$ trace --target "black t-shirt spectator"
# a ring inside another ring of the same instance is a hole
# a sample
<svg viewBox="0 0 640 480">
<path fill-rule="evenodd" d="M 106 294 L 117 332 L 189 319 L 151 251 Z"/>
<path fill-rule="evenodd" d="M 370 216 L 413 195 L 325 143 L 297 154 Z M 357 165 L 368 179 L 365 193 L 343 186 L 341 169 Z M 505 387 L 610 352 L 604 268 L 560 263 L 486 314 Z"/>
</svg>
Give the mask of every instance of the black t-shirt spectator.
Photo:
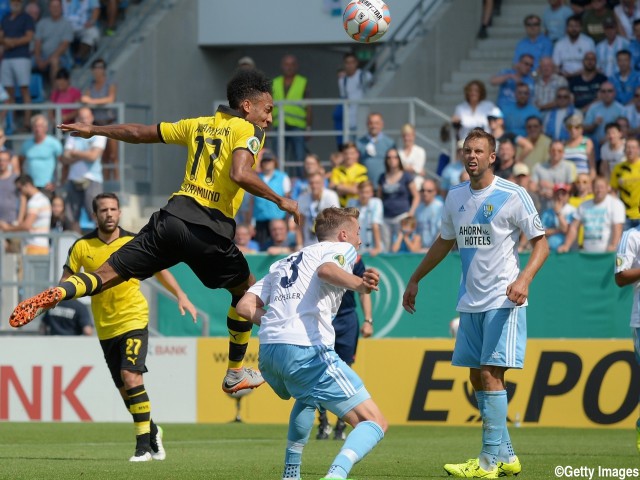
<svg viewBox="0 0 640 480">
<path fill-rule="evenodd" d="M 575 107 L 581 109 L 596 100 L 600 85 L 608 80 L 606 76 L 598 72 L 591 81 L 585 82 L 581 75 L 577 75 L 569 78 L 568 82 L 570 91 L 571 91 L 574 97 L 574 103 Z"/>
<path fill-rule="evenodd" d="M 75 299 L 61 301 L 55 308 L 46 312 L 42 320 L 45 329 L 44 333 L 48 335 L 63 335 L 67 336 L 80 335 L 84 334 L 85 327 L 92 327 L 92 319 L 87 307 L 79 301 Z"/>
</svg>

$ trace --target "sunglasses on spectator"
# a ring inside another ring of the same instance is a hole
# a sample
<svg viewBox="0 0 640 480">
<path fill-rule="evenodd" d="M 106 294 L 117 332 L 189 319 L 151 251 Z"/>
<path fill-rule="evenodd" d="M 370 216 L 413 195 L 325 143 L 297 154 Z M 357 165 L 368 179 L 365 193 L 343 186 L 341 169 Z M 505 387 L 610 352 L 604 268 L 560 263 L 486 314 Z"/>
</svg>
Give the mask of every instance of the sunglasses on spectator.
<svg viewBox="0 0 640 480">
<path fill-rule="evenodd" d="M 569 99 L 570 97 L 570 95 L 557 95 L 556 98 L 559 99 Z"/>
<path fill-rule="evenodd" d="M 423 189 L 422 192 L 425 193 L 431 193 L 435 192 L 435 189 Z"/>
<path fill-rule="evenodd" d="M 542 25 L 538 22 L 530 22 L 525 24 L 528 27 L 536 27 Z"/>
<path fill-rule="evenodd" d="M 531 62 L 523 62 L 522 61 L 523 65 L 530 67 L 532 67 L 535 65 Z"/>
<path fill-rule="evenodd" d="M 600 92 L 603 93 L 612 93 L 615 91 L 612 89 L 600 89 Z"/>
</svg>

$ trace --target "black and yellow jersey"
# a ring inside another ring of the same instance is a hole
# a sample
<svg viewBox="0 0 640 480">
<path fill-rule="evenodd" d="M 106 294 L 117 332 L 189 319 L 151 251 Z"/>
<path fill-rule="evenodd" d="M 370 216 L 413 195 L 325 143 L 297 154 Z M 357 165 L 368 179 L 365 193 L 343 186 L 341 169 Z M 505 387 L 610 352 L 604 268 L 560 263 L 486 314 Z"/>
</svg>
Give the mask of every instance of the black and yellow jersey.
<svg viewBox="0 0 640 480">
<path fill-rule="evenodd" d="M 188 152 L 185 175 L 180 190 L 174 193 L 164 210 L 177 217 L 189 222 L 213 227 L 217 232 L 228 238 L 233 238 L 235 225 L 234 218 L 242 202 L 244 191 L 230 177 L 233 152 L 238 149 L 245 149 L 255 156 L 263 146 L 265 136 L 262 128 L 242 118 L 238 112 L 226 106 L 220 106 L 214 116 L 186 119 L 173 123 L 162 122 L 158 126 L 158 134 L 163 143 L 187 146 Z"/>
<path fill-rule="evenodd" d="M 148 323 L 149 313 L 148 303 L 140 290 L 140 280 L 132 279 L 91 297 L 91 306 L 98 338 L 104 340 L 112 338 L 132 330 L 145 328 Z M 88 272 L 93 272 L 99 267 L 116 251 L 133 238 L 134 234 L 119 228 L 119 237 L 108 245 L 99 238 L 97 229 L 77 240 L 70 248 L 64 268 L 69 273 L 78 273 L 83 269 Z"/>
</svg>

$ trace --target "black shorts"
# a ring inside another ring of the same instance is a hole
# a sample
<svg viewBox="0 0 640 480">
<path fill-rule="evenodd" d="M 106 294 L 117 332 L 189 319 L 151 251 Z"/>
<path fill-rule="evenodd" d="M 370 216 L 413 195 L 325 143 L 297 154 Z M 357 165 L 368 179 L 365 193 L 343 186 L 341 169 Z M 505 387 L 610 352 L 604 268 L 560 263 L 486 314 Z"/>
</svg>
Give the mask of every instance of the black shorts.
<svg viewBox="0 0 640 480">
<path fill-rule="evenodd" d="M 355 311 L 344 315 L 336 316 L 332 322 L 335 332 L 335 344 L 334 349 L 340 358 L 349 365 L 353 364 L 355 360 L 355 356 L 359 337 L 359 324 L 358 317 Z"/>
<path fill-rule="evenodd" d="M 161 210 L 153 214 L 148 223 L 133 239 L 111 255 L 108 261 L 118 275 L 126 280 L 133 278 L 143 280 L 162 270 L 182 262 L 186 263 L 205 286 L 212 289 L 234 287 L 246 281 L 250 274 L 248 263 L 233 241 L 217 234 L 206 226 L 186 222 L 181 219 Z"/>
<path fill-rule="evenodd" d="M 144 373 L 148 371 L 145 365 L 148 348 L 148 328 L 133 330 L 113 338 L 99 341 L 102 348 L 106 362 L 116 387 L 121 388 L 124 384 L 121 377 L 121 370 L 125 370 Z"/>
</svg>

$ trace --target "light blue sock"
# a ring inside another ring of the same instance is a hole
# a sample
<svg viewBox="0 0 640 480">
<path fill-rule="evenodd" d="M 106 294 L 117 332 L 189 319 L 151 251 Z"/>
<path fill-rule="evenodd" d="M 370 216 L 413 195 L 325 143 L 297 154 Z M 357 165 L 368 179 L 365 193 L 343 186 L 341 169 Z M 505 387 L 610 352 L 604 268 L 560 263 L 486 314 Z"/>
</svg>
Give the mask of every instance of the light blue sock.
<svg viewBox="0 0 640 480">
<path fill-rule="evenodd" d="M 312 429 L 315 418 L 315 407 L 296 401 L 291 411 L 287 439 L 287 446 L 285 454 L 285 464 L 282 478 L 291 479 L 299 479 L 302 452 L 304 447 L 308 441 L 310 433 Z"/>
<path fill-rule="evenodd" d="M 483 444 L 481 453 L 479 458 L 481 467 L 486 470 L 492 470 L 497 464 L 497 458 L 500 448 L 503 433 L 506 424 L 507 408 L 507 397 L 506 390 L 500 391 L 484 391 L 483 428 L 482 440 Z"/>
<path fill-rule="evenodd" d="M 497 460 L 501 462 L 510 463 L 514 463 L 516 455 L 511 442 L 506 421 L 503 429 L 499 452 L 498 455 Z"/>
<path fill-rule="evenodd" d="M 365 421 L 359 423 L 347 437 L 341 450 L 333 462 L 326 477 L 331 478 L 347 478 L 348 475 L 354 464 L 361 460 L 365 456 L 383 439 L 384 433 L 381 427 L 376 423 L 372 421 Z"/>
<path fill-rule="evenodd" d="M 482 417 L 484 413 L 484 399 L 485 399 L 484 395 L 485 391 L 475 391 L 475 395 L 477 402 L 480 415 Z"/>
</svg>

